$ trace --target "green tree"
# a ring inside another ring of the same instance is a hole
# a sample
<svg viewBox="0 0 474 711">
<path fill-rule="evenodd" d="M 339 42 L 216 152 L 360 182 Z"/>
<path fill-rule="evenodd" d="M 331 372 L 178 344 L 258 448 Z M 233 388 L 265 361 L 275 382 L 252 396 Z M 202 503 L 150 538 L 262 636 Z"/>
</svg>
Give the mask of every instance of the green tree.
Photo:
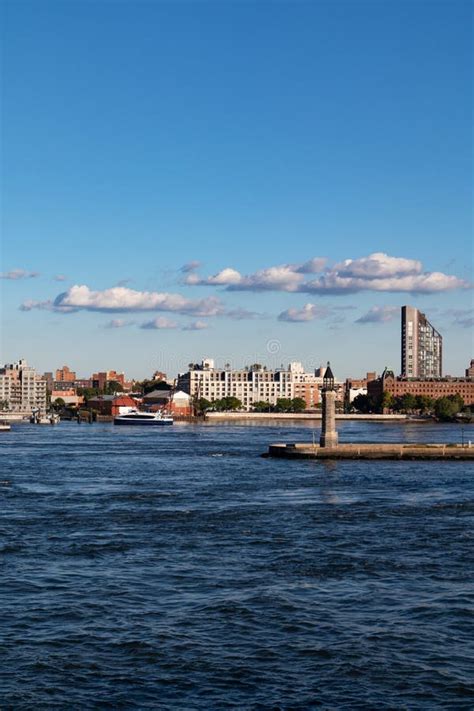
<svg viewBox="0 0 474 711">
<path fill-rule="evenodd" d="M 200 398 L 196 400 L 195 407 L 197 413 L 202 414 L 203 414 L 212 407 L 212 403 L 208 400 L 205 398 Z"/>
<path fill-rule="evenodd" d="M 114 395 L 119 392 L 123 392 L 123 386 L 117 381 L 111 380 L 106 383 L 104 390 L 104 394 L 110 395 Z"/>
<path fill-rule="evenodd" d="M 240 409 L 242 406 L 242 402 L 237 398 L 232 396 L 228 396 L 223 398 L 219 400 L 216 400 L 211 403 L 212 407 L 217 411 L 232 411 Z"/>
<path fill-rule="evenodd" d="M 390 410 L 394 407 L 395 399 L 391 393 L 387 391 L 384 391 L 382 397 L 381 401 L 381 405 L 380 405 L 382 410 Z"/>
<path fill-rule="evenodd" d="M 86 403 L 91 399 L 98 396 L 99 392 L 99 390 L 100 389 L 91 387 L 92 388 L 77 388 L 77 394 L 84 397 L 84 399 Z"/>
<path fill-rule="evenodd" d="M 144 395 L 148 394 L 155 390 L 170 390 L 170 385 L 166 381 L 162 380 L 145 379 L 142 381 L 138 381 L 134 384 L 134 388 L 139 391 Z"/>
<path fill-rule="evenodd" d="M 363 394 L 359 394 L 353 399 L 352 405 L 356 410 L 362 413 L 368 413 L 371 409 L 371 401 L 368 395 Z"/>
<path fill-rule="evenodd" d="M 434 400 L 430 397 L 426 395 L 417 395 L 416 398 L 416 408 L 421 414 L 425 414 L 431 412 L 434 406 Z"/>
<path fill-rule="evenodd" d="M 9 403 L 8 400 L 5 399 L 0 401 L 0 410 L 4 411 L 8 411 L 9 407 Z"/>
<path fill-rule="evenodd" d="M 401 403 L 401 409 L 408 413 L 416 409 L 417 403 L 416 399 L 414 395 L 410 393 L 406 393 L 402 396 Z"/>
<path fill-rule="evenodd" d="M 254 412 L 270 412 L 272 409 L 272 405 L 267 401 L 257 401 L 253 403 L 252 408 Z"/>
<path fill-rule="evenodd" d="M 61 409 L 65 407 L 67 405 L 66 404 L 63 398 L 57 397 L 52 404 L 53 408 L 56 409 Z"/>
<path fill-rule="evenodd" d="M 291 409 L 292 403 L 291 399 L 287 398 L 278 398 L 276 403 L 275 410 L 277 412 L 289 412 Z"/>
<path fill-rule="evenodd" d="M 440 398 L 435 401 L 434 409 L 436 417 L 440 420 L 447 421 L 452 420 L 460 412 L 461 412 L 464 406 L 464 401 L 460 395 L 456 394 Z"/>
<path fill-rule="evenodd" d="M 298 397 L 291 399 L 291 411 L 296 413 L 303 412 L 306 408 L 306 402 L 303 398 L 299 397 Z"/>
<path fill-rule="evenodd" d="M 229 396 L 224 398 L 223 397 L 224 405 L 224 409 L 234 411 L 242 408 L 242 404 L 241 400 L 233 396 Z"/>
<path fill-rule="evenodd" d="M 170 384 L 163 380 L 158 380 L 160 381 L 150 381 L 155 384 L 154 385 L 153 390 L 170 390 Z"/>
</svg>

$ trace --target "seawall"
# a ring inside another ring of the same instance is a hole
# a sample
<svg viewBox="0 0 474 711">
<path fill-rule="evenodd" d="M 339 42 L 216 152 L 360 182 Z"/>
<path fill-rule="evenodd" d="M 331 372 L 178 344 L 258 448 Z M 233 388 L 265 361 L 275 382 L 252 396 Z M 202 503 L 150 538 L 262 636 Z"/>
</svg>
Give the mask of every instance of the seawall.
<svg viewBox="0 0 474 711">
<path fill-rule="evenodd" d="M 396 460 L 400 459 L 419 460 L 427 459 L 448 460 L 474 460 L 474 446 L 455 444 L 411 444 L 399 443 L 377 444 L 366 443 L 360 444 L 340 444 L 334 448 L 323 448 L 318 445 L 313 445 L 309 443 L 277 443 L 269 446 L 268 453 L 263 456 L 291 459 L 357 459 L 374 460 L 387 459 Z"/>
<path fill-rule="evenodd" d="M 273 412 L 269 413 L 243 412 L 207 412 L 206 419 L 210 421 L 229 420 L 231 421 L 244 420 L 264 421 L 269 420 L 298 420 L 317 421 L 322 419 L 321 413 L 277 413 Z M 407 420 L 411 422 L 416 421 L 433 421 L 423 419 L 417 420 L 409 419 L 407 415 L 403 414 L 368 414 L 364 415 L 350 414 L 336 414 L 336 420 L 349 420 L 385 422 L 399 422 Z"/>
</svg>

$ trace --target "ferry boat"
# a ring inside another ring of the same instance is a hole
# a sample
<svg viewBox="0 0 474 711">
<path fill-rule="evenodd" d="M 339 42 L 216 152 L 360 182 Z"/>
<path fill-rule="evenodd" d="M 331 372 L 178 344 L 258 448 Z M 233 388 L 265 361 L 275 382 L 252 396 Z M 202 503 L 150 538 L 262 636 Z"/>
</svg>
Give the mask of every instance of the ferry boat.
<svg viewBox="0 0 474 711">
<path fill-rule="evenodd" d="M 134 410 L 129 411 L 129 412 L 115 416 L 113 421 L 115 425 L 128 425 L 151 426 L 156 426 L 173 425 L 173 417 L 160 412 L 153 413 Z"/>
</svg>

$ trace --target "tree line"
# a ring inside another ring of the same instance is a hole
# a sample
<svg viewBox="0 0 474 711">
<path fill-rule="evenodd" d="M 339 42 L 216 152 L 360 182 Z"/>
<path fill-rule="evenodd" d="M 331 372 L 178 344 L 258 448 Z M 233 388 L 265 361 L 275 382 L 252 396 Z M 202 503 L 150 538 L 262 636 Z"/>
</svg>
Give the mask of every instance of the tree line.
<svg viewBox="0 0 474 711">
<path fill-rule="evenodd" d="M 357 411 L 363 413 L 390 411 L 396 413 L 427 415 L 432 415 L 441 420 L 452 420 L 460 413 L 471 415 L 471 408 L 465 405 L 463 398 L 458 394 L 446 396 L 435 399 L 425 395 L 414 395 L 409 393 L 396 397 L 385 390 L 381 398 L 361 394 L 355 397 L 351 405 Z"/>
<path fill-rule="evenodd" d="M 291 399 L 289 398 L 279 398 L 274 405 L 267 401 L 257 401 L 252 404 L 252 412 L 269 412 L 292 413 L 303 412 L 306 408 L 306 403 L 304 399 L 299 397 Z M 215 411 L 219 412 L 226 411 L 235 411 L 240 410 L 244 407 L 242 401 L 236 397 L 229 396 L 216 400 L 210 401 L 205 398 L 199 398 L 196 402 L 196 408 L 197 412 L 203 414 L 209 411 Z"/>
</svg>

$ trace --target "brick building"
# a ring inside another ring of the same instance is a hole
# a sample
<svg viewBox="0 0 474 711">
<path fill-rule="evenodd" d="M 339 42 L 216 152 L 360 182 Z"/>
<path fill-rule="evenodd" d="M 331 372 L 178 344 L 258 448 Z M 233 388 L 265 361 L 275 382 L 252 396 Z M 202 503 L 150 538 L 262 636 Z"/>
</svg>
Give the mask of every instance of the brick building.
<svg viewBox="0 0 474 711">
<path fill-rule="evenodd" d="M 376 371 L 373 372 L 367 372 L 366 377 L 361 379 L 347 378 L 344 385 L 344 403 L 349 406 L 358 395 L 367 395 L 367 383 L 376 379 Z"/>
<path fill-rule="evenodd" d="M 179 390 L 174 392 L 170 389 L 158 389 L 149 393 L 143 397 L 143 404 L 146 409 L 151 411 L 164 410 L 174 415 L 189 416 L 193 415 L 193 408 L 192 399 L 189 394 Z"/>
<path fill-rule="evenodd" d="M 136 409 L 138 406 L 138 402 L 134 399 L 127 395 L 120 395 L 116 396 L 112 395 L 104 395 L 89 399 L 88 404 L 88 408 L 95 410 L 101 415 L 111 416 L 115 416 L 120 414 L 124 414 L 131 409 Z"/>
<path fill-rule="evenodd" d="M 79 396 L 75 388 L 71 388 L 67 389 L 51 390 L 51 401 L 53 404 L 55 400 L 59 398 L 63 400 L 65 404 L 70 406 L 77 407 L 83 404 L 84 400 L 84 396 Z"/>
<path fill-rule="evenodd" d="M 66 364 L 60 369 L 56 369 L 55 380 L 61 382 L 73 383 L 76 379 L 76 373 L 70 369 Z"/>
<path fill-rule="evenodd" d="M 91 379 L 94 387 L 102 391 L 106 388 L 107 383 L 112 381 L 117 382 L 125 389 L 125 377 L 124 373 L 119 373 L 114 370 L 95 373 L 91 376 Z"/>
<path fill-rule="evenodd" d="M 474 404 L 474 378 L 452 377 L 417 379 L 413 378 L 395 377 L 393 372 L 386 369 L 379 378 L 368 382 L 368 394 L 377 399 L 381 398 L 384 392 L 388 392 L 395 398 L 408 394 L 415 396 L 427 396 L 433 399 L 459 394 L 466 405 L 470 405 Z"/>
</svg>

